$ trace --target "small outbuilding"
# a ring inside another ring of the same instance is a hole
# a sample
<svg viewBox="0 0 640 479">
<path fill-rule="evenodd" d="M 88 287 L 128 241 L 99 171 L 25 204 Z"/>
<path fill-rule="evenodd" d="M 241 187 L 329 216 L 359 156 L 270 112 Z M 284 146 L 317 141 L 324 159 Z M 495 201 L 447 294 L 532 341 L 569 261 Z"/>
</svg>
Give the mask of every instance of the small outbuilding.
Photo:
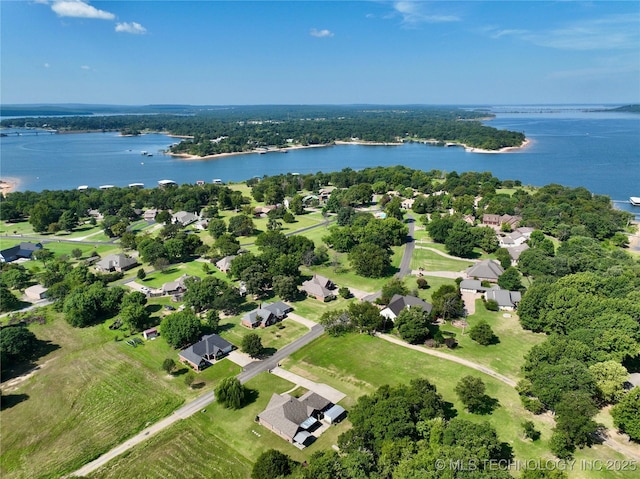
<svg viewBox="0 0 640 479">
<path fill-rule="evenodd" d="M 26 297 L 30 300 L 37 301 L 46 298 L 47 288 L 39 284 L 32 286 L 25 289 L 25 293 Z"/>
</svg>

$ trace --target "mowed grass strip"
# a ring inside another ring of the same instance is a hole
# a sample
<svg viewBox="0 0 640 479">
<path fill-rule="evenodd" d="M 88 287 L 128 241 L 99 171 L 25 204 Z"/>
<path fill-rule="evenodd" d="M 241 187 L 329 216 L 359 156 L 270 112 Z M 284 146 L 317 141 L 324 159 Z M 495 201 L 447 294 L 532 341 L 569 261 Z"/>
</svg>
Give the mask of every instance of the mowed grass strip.
<svg viewBox="0 0 640 479">
<path fill-rule="evenodd" d="M 96 479 L 119 479 L 127 477 L 169 479 L 189 478 L 196 479 L 244 479 L 249 477 L 252 465 L 250 461 L 230 447 L 223 441 L 212 435 L 194 419 L 190 418 L 175 424 L 116 459 L 89 476 Z"/>
<path fill-rule="evenodd" d="M 335 261 L 335 265 L 330 265 L 314 266 L 310 268 L 301 267 L 303 274 L 311 275 L 315 273 L 330 278 L 339 288 L 344 286 L 372 293 L 381 289 L 384 284 L 390 280 L 399 267 L 404 251 L 404 246 L 392 247 L 391 266 L 391 270 L 387 276 L 379 278 L 371 278 L 360 276 L 350 267 L 347 253 L 338 253 L 332 250 L 329 251 L 330 263 Z"/>
<path fill-rule="evenodd" d="M 245 384 L 250 391 L 250 402 L 239 410 L 226 409 L 215 403 L 208 406 L 205 412 L 201 412 L 173 426 L 111 462 L 91 475 L 92 479 L 106 479 L 128 477 L 198 479 L 249 478 L 253 461 L 264 451 L 272 448 L 280 450 L 298 461 L 308 460 L 312 452 L 328 449 L 337 442 L 337 437 L 349 427 L 348 420 L 330 428 L 311 446 L 302 451 L 255 422 L 255 417 L 264 410 L 274 392 L 280 394 L 295 387 L 292 383 L 268 373 L 263 373 Z"/>
<path fill-rule="evenodd" d="M 517 381 L 520 377 L 520 371 L 524 361 L 524 357 L 530 348 L 546 340 L 546 335 L 533 333 L 522 328 L 516 313 L 487 311 L 482 300 L 478 299 L 476 303 L 476 313 L 467 317 L 468 327 L 463 333 L 462 328 L 453 326 L 449 323 L 441 327 L 441 331 L 453 333 L 455 338 L 458 342 L 458 347 L 452 350 L 443 350 L 447 353 L 473 361 L 488 367 Z M 498 338 L 499 342 L 487 346 L 483 346 L 472 340 L 469 335 L 469 329 L 482 320 L 486 321 L 490 326 Z"/>
<path fill-rule="evenodd" d="M 408 383 L 411 379 L 423 377 L 432 382 L 446 401 L 453 403 L 460 417 L 476 421 L 487 420 L 496 427 L 501 440 L 510 444 L 517 458 L 532 458 L 543 457 L 547 452 L 553 424 L 549 417 L 534 416 L 522 407 L 518 394 L 513 388 L 489 376 L 464 366 L 385 342 L 384 340 L 366 335 L 349 334 L 338 338 L 323 336 L 304 349 L 295 353 L 283 362 L 283 367 L 315 381 L 326 383 L 348 394 L 344 401 L 347 406 L 363 394 L 369 394 L 382 385 Z M 490 415 L 483 416 L 467 413 L 454 392 L 455 384 L 465 375 L 473 375 L 481 378 L 487 386 L 487 394 L 499 402 L 499 407 Z M 521 423 L 525 420 L 533 420 L 543 435 L 542 440 L 535 443 L 522 438 Z"/>
<path fill-rule="evenodd" d="M 0 475 L 4 478 L 34 478 L 57 477 L 74 470 L 112 448 L 148 425 L 168 415 L 184 402 L 184 398 L 162 379 L 162 372 L 151 371 L 121 351 L 124 343 L 112 341 L 102 325 L 83 329 L 72 329 L 63 319 L 59 318 L 51 323 L 32 327 L 37 336 L 61 347 L 40 360 L 44 367 L 9 393 L 26 395 L 27 399 L 1 412 L 3 433 Z"/>
<path fill-rule="evenodd" d="M 427 272 L 432 271 L 446 271 L 459 272 L 474 264 L 472 262 L 456 259 L 448 258 L 428 249 L 424 249 L 417 244 L 412 256 L 411 268 L 415 270 L 422 268 Z"/>
</svg>

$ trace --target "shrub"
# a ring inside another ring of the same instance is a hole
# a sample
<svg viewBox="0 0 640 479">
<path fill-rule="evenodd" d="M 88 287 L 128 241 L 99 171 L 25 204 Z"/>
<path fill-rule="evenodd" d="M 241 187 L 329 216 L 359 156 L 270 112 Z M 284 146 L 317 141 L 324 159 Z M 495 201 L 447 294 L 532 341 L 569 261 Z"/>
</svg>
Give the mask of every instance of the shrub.
<svg viewBox="0 0 640 479">
<path fill-rule="evenodd" d="M 499 310 L 499 306 L 496 300 L 491 299 L 486 301 L 485 302 L 485 308 L 489 311 L 497 311 Z"/>
</svg>

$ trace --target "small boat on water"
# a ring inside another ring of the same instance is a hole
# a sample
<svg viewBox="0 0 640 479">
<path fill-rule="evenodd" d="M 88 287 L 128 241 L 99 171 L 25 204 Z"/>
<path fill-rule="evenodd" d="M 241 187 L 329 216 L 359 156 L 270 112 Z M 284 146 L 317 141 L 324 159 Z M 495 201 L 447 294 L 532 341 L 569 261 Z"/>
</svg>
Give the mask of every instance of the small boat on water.
<svg viewBox="0 0 640 479">
<path fill-rule="evenodd" d="M 640 197 L 630 197 L 629 199 L 630 203 L 634 206 L 640 206 Z"/>
<path fill-rule="evenodd" d="M 77 190 L 82 191 L 86 190 L 90 187 L 87 185 L 81 185 L 77 187 Z"/>
</svg>

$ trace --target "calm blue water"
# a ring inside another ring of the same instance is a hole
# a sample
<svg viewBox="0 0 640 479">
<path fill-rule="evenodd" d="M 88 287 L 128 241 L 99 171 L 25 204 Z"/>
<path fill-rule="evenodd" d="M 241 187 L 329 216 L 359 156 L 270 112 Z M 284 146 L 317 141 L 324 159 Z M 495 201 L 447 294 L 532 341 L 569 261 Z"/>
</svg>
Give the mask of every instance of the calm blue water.
<svg viewBox="0 0 640 479">
<path fill-rule="evenodd" d="M 286 153 L 251 154 L 204 161 L 186 161 L 163 155 L 160 151 L 177 140 L 164 135 L 152 134 L 136 137 L 121 137 L 114 133 L 9 136 L 0 138 L 0 175 L 21 179 L 19 190 L 71 189 L 83 184 L 95 187 L 106 184 L 123 186 L 136 181 L 154 187 L 159 179 L 169 179 L 182 183 L 219 178 L 226 182 L 244 180 L 251 177 L 290 172 L 336 171 L 346 167 L 357 169 L 373 166 L 402 165 L 422 170 L 439 169 L 448 171 L 490 171 L 500 179 L 520 179 L 525 184 L 540 186 L 550 183 L 558 183 L 570 186 L 583 186 L 596 193 L 609 195 L 612 199 L 622 201 L 618 206 L 633 211 L 630 205 L 625 204 L 630 196 L 640 196 L 640 115 L 618 113 L 587 113 L 576 111 L 562 111 L 555 113 L 499 113 L 497 118 L 487 123 L 495 127 L 523 131 L 533 142 L 527 149 L 507 154 L 491 154 L 471 153 L 456 147 L 445 148 L 415 144 L 399 146 L 364 146 L 354 145 L 296 150 Z M 141 156 L 143 150 L 153 153 L 152 157 Z"/>
</svg>

